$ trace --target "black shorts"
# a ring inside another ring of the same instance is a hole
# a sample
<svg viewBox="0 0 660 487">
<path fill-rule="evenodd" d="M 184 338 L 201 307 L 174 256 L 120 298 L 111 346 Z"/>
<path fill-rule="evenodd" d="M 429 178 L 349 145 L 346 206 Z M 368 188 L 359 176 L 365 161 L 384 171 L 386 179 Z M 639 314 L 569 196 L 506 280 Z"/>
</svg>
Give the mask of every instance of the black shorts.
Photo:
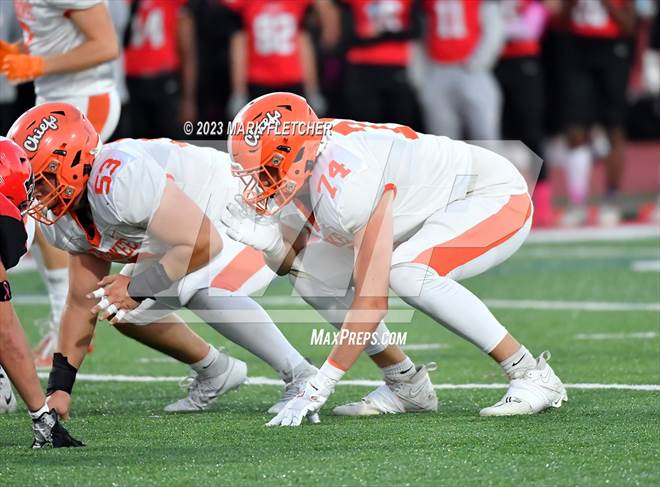
<svg viewBox="0 0 660 487">
<path fill-rule="evenodd" d="M 627 103 L 627 87 L 633 55 L 633 43 L 628 39 L 605 39 L 581 37 L 576 36 L 571 39 L 566 54 L 565 85 L 562 90 L 563 96 L 562 104 L 564 125 L 568 127 L 573 126 L 589 126 L 598 122 L 606 127 L 624 126 Z"/>
</svg>

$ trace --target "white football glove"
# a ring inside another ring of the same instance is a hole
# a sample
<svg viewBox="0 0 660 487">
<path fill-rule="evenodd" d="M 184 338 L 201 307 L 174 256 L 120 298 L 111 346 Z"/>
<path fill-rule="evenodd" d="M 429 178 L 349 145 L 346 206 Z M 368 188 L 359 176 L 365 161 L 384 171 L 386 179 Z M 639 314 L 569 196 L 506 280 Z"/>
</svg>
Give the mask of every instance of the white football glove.
<svg viewBox="0 0 660 487">
<path fill-rule="evenodd" d="M 278 220 L 271 217 L 264 217 L 257 214 L 255 210 L 243 204 L 239 204 L 236 202 L 230 202 L 227 206 L 222 218 L 222 222 L 227 228 L 227 234 L 230 238 L 270 255 L 278 255 L 284 252 L 284 244 Z"/>
<path fill-rule="evenodd" d="M 325 375 L 323 372 L 319 371 L 307 384 L 305 390 L 299 395 L 288 402 L 279 414 L 266 424 L 266 426 L 300 426 L 304 418 L 307 417 L 310 423 L 320 423 L 318 412 L 333 391 L 337 381 Z"/>
</svg>

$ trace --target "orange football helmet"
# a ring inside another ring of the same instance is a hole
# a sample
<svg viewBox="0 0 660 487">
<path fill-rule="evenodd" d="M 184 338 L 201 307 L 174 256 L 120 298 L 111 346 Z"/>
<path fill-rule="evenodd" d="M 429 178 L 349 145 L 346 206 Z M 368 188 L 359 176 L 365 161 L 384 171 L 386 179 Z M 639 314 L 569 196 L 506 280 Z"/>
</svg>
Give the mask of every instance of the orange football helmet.
<svg viewBox="0 0 660 487">
<path fill-rule="evenodd" d="M 272 215 L 289 202 L 302 187 L 311 174 L 323 134 L 323 125 L 304 98 L 291 93 L 277 92 L 262 96 L 251 101 L 237 114 L 232 124 L 228 140 L 228 149 L 233 162 L 232 173 L 241 179 L 245 185 L 243 196 L 244 201 L 263 215 Z"/>
<path fill-rule="evenodd" d="M 55 102 L 42 104 L 32 108 L 19 117 L 9 130 L 8 136 L 25 150 L 31 163 L 35 178 L 36 198 L 28 210 L 28 215 L 45 224 L 53 224 L 66 213 L 84 191 L 92 168 L 93 161 L 101 146 L 99 135 L 84 114 L 71 104 Z"/>
<path fill-rule="evenodd" d="M 22 214 L 25 214 L 32 200 L 34 191 L 34 181 L 32 169 L 26 153 L 15 143 L 10 139 L 4 137 L 0 137 L 0 194 L 4 195 L 9 201 L 13 203 Z"/>
</svg>

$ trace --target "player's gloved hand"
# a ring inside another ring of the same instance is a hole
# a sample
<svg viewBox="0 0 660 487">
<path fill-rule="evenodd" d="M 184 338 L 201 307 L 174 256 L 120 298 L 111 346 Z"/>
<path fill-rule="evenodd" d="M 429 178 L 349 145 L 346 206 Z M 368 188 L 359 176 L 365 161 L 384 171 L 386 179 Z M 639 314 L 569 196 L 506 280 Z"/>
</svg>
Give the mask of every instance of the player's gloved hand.
<svg viewBox="0 0 660 487">
<path fill-rule="evenodd" d="M 222 222 L 227 228 L 227 235 L 232 239 L 272 256 L 278 256 L 283 253 L 285 253 L 283 240 L 278 219 L 271 217 L 265 217 L 257 214 L 254 209 L 238 201 L 232 201 L 227 206 L 222 218 Z"/>
<path fill-rule="evenodd" d="M 248 102 L 248 98 L 247 94 L 243 93 L 232 93 L 229 98 L 227 105 L 227 114 L 229 118 L 233 119 L 238 113 Z"/>
<path fill-rule="evenodd" d="M 132 299 L 128 292 L 128 288 L 131 278 L 120 274 L 114 274 L 104 277 L 98 284 L 99 288 L 91 293 L 87 294 L 87 299 L 101 299 L 90 311 L 95 314 L 99 313 L 99 319 L 109 319 L 113 324 L 117 323 L 124 317 L 126 313 L 138 307 L 139 303 Z"/>
<path fill-rule="evenodd" d="M 44 59 L 38 56 L 34 56 L 27 54 L 9 54 L 4 57 L 2 64 L 1 71 L 10 81 L 21 82 L 31 81 L 40 76 L 44 73 Z"/>
<path fill-rule="evenodd" d="M 72 437 L 65 427 L 60 424 L 56 410 L 42 413 L 37 419 L 33 419 L 32 430 L 33 428 L 33 439 L 32 448 L 42 448 L 50 446 L 54 448 L 69 447 L 81 447 L 86 446 L 82 442 Z"/>
<path fill-rule="evenodd" d="M 266 426 L 300 426 L 304 418 L 308 418 L 310 423 L 320 423 L 318 412 L 325 403 L 330 395 L 334 390 L 337 380 L 328 376 L 320 369 L 316 375 L 308 382 L 304 391 L 296 397 L 289 401 L 279 414 L 266 424 Z"/>
<path fill-rule="evenodd" d="M 312 93 L 306 94 L 306 99 L 308 103 L 317 115 L 320 117 L 326 114 L 327 110 L 327 103 L 325 97 L 319 92 L 314 92 Z"/>
<path fill-rule="evenodd" d="M 4 60 L 5 56 L 12 54 L 20 54 L 21 52 L 18 43 L 13 44 L 2 40 L 0 40 L 0 66 Z"/>
</svg>

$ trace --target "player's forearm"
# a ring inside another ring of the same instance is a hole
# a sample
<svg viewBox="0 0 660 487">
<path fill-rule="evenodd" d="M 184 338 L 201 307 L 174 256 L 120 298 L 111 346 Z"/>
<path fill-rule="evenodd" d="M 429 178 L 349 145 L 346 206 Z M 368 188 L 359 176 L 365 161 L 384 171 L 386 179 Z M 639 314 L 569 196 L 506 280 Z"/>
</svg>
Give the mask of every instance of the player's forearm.
<svg viewBox="0 0 660 487">
<path fill-rule="evenodd" d="M 340 342 L 334 347 L 329 356 L 330 361 L 335 366 L 345 371 L 349 370 L 363 351 L 379 324 L 384 318 L 387 312 L 387 301 L 382 299 L 368 298 L 356 298 L 346 316 L 340 335 Z"/>
<path fill-rule="evenodd" d="M 17 316 L 10 302 L 1 302 L 0 307 L 0 362 L 21 397 L 31 411 L 35 411 L 42 407 L 45 401 L 45 396 L 37 377 L 32 355 L 24 333 Z"/>
<path fill-rule="evenodd" d="M 86 299 L 84 305 L 74 303 L 68 298 L 61 319 L 58 343 L 58 352 L 64 356 L 73 367 L 79 369 L 86 355 L 89 345 L 93 338 L 97 319 L 96 315 L 89 311 L 92 306 Z"/>
<path fill-rule="evenodd" d="M 506 36 L 504 22 L 500 5 L 494 2 L 483 2 L 480 7 L 480 22 L 482 30 L 481 37 L 477 46 L 468 61 L 468 66 L 472 66 L 479 69 L 489 69 L 494 65 L 504 44 Z"/>
<path fill-rule="evenodd" d="M 235 94 L 247 94 L 247 62 L 246 35 L 244 31 L 240 31 L 232 36 L 230 43 L 230 56 L 232 92 Z"/>
<path fill-rule="evenodd" d="M 178 45 L 179 57 L 181 61 L 182 100 L 187 101 L 195 101 L 197 96 L 196 92 L 197 88 L 197 57 L 195 41 L 195 37 L 194 22 L 192 16 L 186 12 L 180 15 L 178 26 Z"/>
<path fill-rule="evenodd" d="M 118 47 L 116 43 L 109 43 L 98 40 L 87 40 L 79 46 L 68 52 L 54 56 L 44 58 L 44 75 L 55 74 L 84 70 L 117 58 L 119 53 Z"/>
<path fill-rule="evenodd" d="M 304 80 L 303 80 L 305 92 L 309 94 L 319 92 L 319 86 L 316 65 L 316 59 L 310 36 L 307 32 L 302 32 L 300 36 L 300 54 Z"/>
</svg>

